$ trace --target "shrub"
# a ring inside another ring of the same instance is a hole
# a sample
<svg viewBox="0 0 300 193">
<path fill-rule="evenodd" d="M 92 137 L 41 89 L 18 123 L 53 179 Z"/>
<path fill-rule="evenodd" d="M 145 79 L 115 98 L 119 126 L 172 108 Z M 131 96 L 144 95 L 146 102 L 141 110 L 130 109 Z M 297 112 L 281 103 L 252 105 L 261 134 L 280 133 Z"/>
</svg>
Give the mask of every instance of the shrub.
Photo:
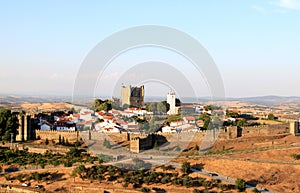
<svg viewBox="0 0 300 193">
<path fill-rule="evenodd" d="M 256 188 L 255 188 L 251 191 L 254 193 L 259 193 L 260 191 Z"/>
<path fill-rule="evenodd" d="M 191 167 L 190 163 L 185 161 L 182 165 L 181 167 L 181 171 L 185 173 L 189 173 L 191 169 Z"/>
<path fill-rule="evenodd" d="M 299 156 L 297 154 L 293 153 L 289 155 L 294 159 L 297 160 L 299 159 Z"/>
<path fill-rule="evenodd" d="M 198 144 L 195 144 L 194 149 L 194 150 L 199 151 L 200 148 L 199 148 Z"/>
<path fill-rule="evenodd" d="M 124 188 L 128 187 L 129 183 L 127 182 L 126 181 L 123 185 Z"/>
<path fill-rule="evenodd" d="M 109 140 L 105 139 L 104 138 L 103 146 L 109 149 L 111 148 L 111 145 Z"/>
<path fill-rule="evenodd" d="M 148 187 L 144 187 L 140 190 L 145 193 L 151 192 L 150 191 L 150 189 Z"/>
<path fill-rule="evenodd" d="M 187 187 L 191 187 L 193 183 L 193 181 L 191 177 L 189 176 L 185 176 L 183 179 L 183 185 Z"/>
<path fill-rule="evenodd" d="M 161 183 L 164 184 L 171 182 L 170 181 L 170 177 L 167 175 L 165 176 L 161 179 Z"/>
<path fill-rule="evenodd" d="M 238 178 L 235 182 L 235 186 L 238 191 L 241 192 L 245 190 L 245 181 L 242 179 Z"/>
</svg>

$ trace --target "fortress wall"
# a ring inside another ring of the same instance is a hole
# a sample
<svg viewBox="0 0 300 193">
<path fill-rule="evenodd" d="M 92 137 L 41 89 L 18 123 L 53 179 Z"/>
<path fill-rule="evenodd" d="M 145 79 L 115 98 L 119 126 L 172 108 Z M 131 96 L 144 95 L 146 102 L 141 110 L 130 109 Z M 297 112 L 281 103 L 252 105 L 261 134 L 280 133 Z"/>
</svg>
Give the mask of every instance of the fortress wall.
<svg viewBox="0 0 300 193">
<path fill-rule="evenodd" d="M 266 135 L 265 136 L 271 135 L 275 135 L 280 134 L 289 133 L 289 124 L 280 124 L 278 125 L 264 125 L 260 126 L 244 127 L 239 127 L 235 126 L 227 127 L 224 132 L 223 130 L 219 136 L 222 139 L 232 139 L 243 136 L 244 137 L 250 137 Z"/>
<path fill-rule="evenodd" d="M 36 137 L 40 136 L 39 137 L 44 140 L 47 138 L 49 140 L 55 140 L 55 142 L 58 142 L 59 136 L 64 137 L 65 141 L 67 138 L 69 142 L 75 142 L 77 139 L 77 132 L 75 131 L 50 131 L 40 130 L 36 130 Z"/>
<path fill-rule="evenodd" d="M 242 130 L 242 136 L 252 136 L 269 135 L 274 135 L 288 133 L 289 131 L 289 124 L 282 124 L 278 125 L 269 125 L 253 127 L 243 127 Z"/>
</svg>

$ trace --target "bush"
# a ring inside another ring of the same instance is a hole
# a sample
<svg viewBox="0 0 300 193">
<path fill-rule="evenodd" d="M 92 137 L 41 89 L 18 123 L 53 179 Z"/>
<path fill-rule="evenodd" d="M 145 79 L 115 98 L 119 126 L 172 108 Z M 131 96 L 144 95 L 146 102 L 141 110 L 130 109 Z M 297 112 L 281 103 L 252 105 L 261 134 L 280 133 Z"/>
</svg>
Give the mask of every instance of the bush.
<svg viewBox="0 0 300 193">
<path fill-rule="evenodd" d="M 126 181 L 123 185 L 124 188 L 128 187 L 129 183 L 127 182 Z"/>
<path fill-rule="evenodd" d="M 81 144 L 79 141 L 76 141 L 74 145 L 75 145 L 76 148 L 82 145 Z"/>
<path fill-rule="evenodd" d="M 167 174 L 166 176 L 165 176 L 161 179 L 161 183 L 164 184 L 169 183 L 171 179 L 170 178 Z"/>
<path fill-rule="evenodd" d="M 293 159 L 298 160 L 299 158 L 299 156 L 297 154 L 293 153 L 290 155 Z"/>
<path fill-rule="evenodd" d="M 185 176 L 183 179 L 183 185 L 187 187 L 191 187 L 193 184 L 193 179 L 189 176 Z"/>
<path fill-rule="evenodd" d="M 185 173 L 189 173 L 191 169 L 191 167 L 190 163 L 185 161 L 182 165 L 181 167 L 181 171 Z"/>
<path fill-rule="evenodd" d="M 260 191 L 256 188 L 255 188 L 251 191 L 254 193 L 259 193 Z"/>
<path fill-rule="evenodd" d="M 200 148 L 199 147 L 197 143 L 194 147 L 194 150 L 199 151 Z"/>
<path fill-rule="evenodd" d="M 238 178 L 235 182 L 235 186 L 238 191 L 241 192 L 245 190 L 245 181 L 242 179 Z"/>
<path fill-rule="evenodd" d="M 141 192 L 147 193 L 151 191 L 150 190 L 148 187 L 143 187 L 141 190 Z"/>
<path fill-rule="evenodd" d="M 103 146 L 109 149 L 111 148 L 111 145 L 109 140 L 105 139 L 104 138 Z"/>
</svg>

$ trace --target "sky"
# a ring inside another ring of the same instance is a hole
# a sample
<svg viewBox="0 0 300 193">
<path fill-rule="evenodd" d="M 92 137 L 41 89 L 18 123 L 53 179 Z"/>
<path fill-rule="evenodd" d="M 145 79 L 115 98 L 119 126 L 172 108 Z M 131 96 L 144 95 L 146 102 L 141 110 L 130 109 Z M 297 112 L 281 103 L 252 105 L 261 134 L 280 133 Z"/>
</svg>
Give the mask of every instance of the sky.
<svg viewBox="0 0 300 193">
<path fill-rule="evenodd" d="M 300 56 L 300 0 L 254 0 L 250 1 L 232 0 L 214 0 L 208 1 L 204 0 L 186 1 L 167 0 L 163 1 L 158 0 L 148 1 L 135 0 L 121 1 L 106 1 L 46 0 L 42 1 L 34 0 L 21 1 L 9 0 L 0 0 L 0 94 L 51 95 L 72 96 L 74 83 L 82 63 L 92 49 L 104 39 L 114 33 L 134 26 L 151 25 L 167 26 L 184 32 L 197 40 L 205 47 L 217 66 L 222 78 L 227 97 L 241 97 L 271 95 L 290 96 L 300 96 L 300 89 L 297 89 L 300 81 Z M 142 53 L 137 55 L 140 50 L 134 50 L 116 58 L 111 66 L 100 79 L 105 79 L 108 83 L 98 90 L 98 95 L 109 95 L 112 91 L 107 91 L 109 87 L 113 87 L 117 85 L 109 85 L 110 80 L 117 82 L 122 75 L 117 69 L 122 64 L 154 59 L 163 58 L 174 64 L 175 68 L 181 69 L 180 64 L 186 63 L 186 73 L 193 73 L 193 69 L 188 67 L 188 63 L 169 51 L 151 50 L 145 48 Z M 149 95 L 158 95 L 160 89 L 155 89 L 155 84 L 151 84 Z M 198 75 L 193 75 L 192 79 L 196 79 Z M 204 96 L 210 92 L 202 92 Z"/>
</svg>

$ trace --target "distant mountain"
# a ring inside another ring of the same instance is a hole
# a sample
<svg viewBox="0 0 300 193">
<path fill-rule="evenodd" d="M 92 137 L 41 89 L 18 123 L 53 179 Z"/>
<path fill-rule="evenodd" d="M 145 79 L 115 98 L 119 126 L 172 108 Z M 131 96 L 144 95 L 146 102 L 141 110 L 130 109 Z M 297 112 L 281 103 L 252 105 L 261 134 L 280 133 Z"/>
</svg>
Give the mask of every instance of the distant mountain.
<svg viewBox="0 0 300 193">
<path fill-rule="evenodd" d="M 270 95 L 266 96 L 249 97 L 241 98 L 236 98 L 233 100 L 238 100 L 238 101 L 250 103 L 264 105 L 268 106 L 285 105 L 296 104 L 300 104 L 300 97 L 294 96 L 279 96 Z M 230 99 L 226 99 L 229 100 L 234 99 L 232 98 Z"/>
<path fill-rule="evenodd" d="M 55 102 L 71 102 L 72 98 L 71 97 L 53 96 L 26 96 L 12 95 L 8 95 L 6 96 L 0 96 L 0 104 L 16 104 L 33 103 L 38 103 Z"/>
<path fill-rule="evenodd" d="M 226 98 L 226 101 L 238 101 L 253 104 L 263 105 L 267 106 L 288 105 L 296 104 L 300 105 L 300 97 L 296 96 L 283 96 L 267 95 L 269 96 L 246 97 L 234 98 L 236 97 L 230 97 Z M 17 104 L 32 103 L 61 102 L 65 102 L 72 103 L 72 96 L 38 96 L 4 95 L 0 96 L 0 104 Z M 202 103 L 206 103 L 211 101 L 211 97 L 207 96 L 208 97 L 201 97 L 197 99 L 190 97 L 185 97 L 179 99 L 185 103 L 195 103 L 199 102 Z M 154 102 L 166 100 L 166 97 L 156 96 L 145 96 L 145 102 Z M 88 99 L 84 99 L 82 103 L 93 102 L 93 97 Z M 214 101 L 220 101 L 224 99 L 222 99 L 218 98 Z M 104 99 L 108 99 L 110 97 L 99 97 Z"/>
</svg>

